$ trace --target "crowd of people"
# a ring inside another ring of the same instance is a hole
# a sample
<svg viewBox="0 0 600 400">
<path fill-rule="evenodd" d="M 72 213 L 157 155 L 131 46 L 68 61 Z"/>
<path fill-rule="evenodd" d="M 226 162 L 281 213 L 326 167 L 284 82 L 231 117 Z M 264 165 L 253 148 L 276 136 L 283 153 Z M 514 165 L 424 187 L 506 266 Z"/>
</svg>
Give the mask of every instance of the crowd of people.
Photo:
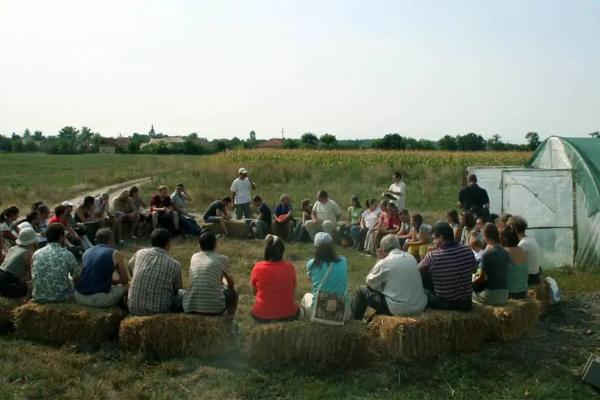
<svg viewBox="0 0 600 400">
<path fill-rule="evenodd" d="M 364 208 L 357 197 L 352 197 L 345 213 L 325 190 L 318 191 L 315 203 L 303 199 L 299 214 L 294 213 L 290 196 L 284 194 L 272 210 L 259 195 L 251 195 L 257 186 L 243 167 L 230 188 L 231 196 L 212 202 L 202 217 L 205 224 L 217 224 L 226 237 L 234 221 L 244 221 L 249 237 L 264 239 L 264 257 L 252 269 L 250 281 L 254 296 L 251 314 L 256 323 L 294 320 L 303 318 L 340 324 L 349 319 L 363 320 L 368 307 L 378 314 L 407 316 L 417 314 L 428 308 L 469 311 L 474 301 L 500 307 L 512 299 L 525 299 L 529 285 L 540 282 L 540 249 L 534 238 L 526 235 L 527 222 L 520 216 L 490 214 L 488 193 L 478 186 L 475 175 L 468 176 L 468 183 L 459 193 L 458 202 L 461 212 L 449 210 L 445 220 L 429 225 L 419 213 L 410 213 L 406 208 L 407 187 L 399 172 L 394 173 L 392 184 L 379 198 L 368 199 Z M 67 200 L 55 207 L 53 216 L 44 202 L 36 202 L 24 219 L 20 219 L 18 207 L 9 207 L 0 213 L 0 232 L 2 243 L 0 274 L 0 295 L 7 297 L 28 297 L 38 303 L 73 302 L 90 307 L 124 306 L 133 315 L 179 312 L 234 316 L 239 298 L 229 257 L 219 252 L 219 236 L 211 230 L 202 229 L 186 208 L 190 198 L 183 184 L 179 184 L 170 196 L 166 186 L 160 186 L 147 206 L 136 186 L 122 192 L 110 202 L 109 195 L 87 196 L 79 207 Z M 297 278 L 294 265 L 285 258 L 286 243 L 292 241 L 311 241 L 315 251 L 306 264 L 306 273 L 312 289 L 298 301 L 295 297 Z M 361 286 L 351 296 L 348 283 L 348 260 L 337 251 L 340 244 L 377 257 Z M 198 238 L 199 248 L 189 261 L 189 286 L 183 289 L 182 264 L 168 254 L 175 234 L 192 235 Z M 150 230 L 150 247 L 139 250 L 127 261 L 118 248 L 128 235 L 135 239 L 144 234 Z"/>
</svg>

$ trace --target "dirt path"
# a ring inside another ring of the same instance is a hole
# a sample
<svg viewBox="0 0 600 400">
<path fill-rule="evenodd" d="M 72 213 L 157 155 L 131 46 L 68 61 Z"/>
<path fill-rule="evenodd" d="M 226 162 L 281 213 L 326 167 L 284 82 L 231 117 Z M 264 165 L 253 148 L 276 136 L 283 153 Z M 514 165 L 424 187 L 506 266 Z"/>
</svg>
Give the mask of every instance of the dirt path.
<svg viewBox="0 0 600 400">
<path fill-rule="evenodd" d="M 82 193 L 75 198 L 70 199 L 68 200 L 76 204 L 82 204 L 85 196 L 90 195 L 95 197 L 101 194 L 101 193 L 108 192 L 111 199 L 118 195 L 122 190 L 128 189 L 132 186 L 139 186 L 146 183 L 151 182 L 152 177 L 144 177 L 107 186 L 106 187 L 98 188 L 90 192 Z"/>
</svg>

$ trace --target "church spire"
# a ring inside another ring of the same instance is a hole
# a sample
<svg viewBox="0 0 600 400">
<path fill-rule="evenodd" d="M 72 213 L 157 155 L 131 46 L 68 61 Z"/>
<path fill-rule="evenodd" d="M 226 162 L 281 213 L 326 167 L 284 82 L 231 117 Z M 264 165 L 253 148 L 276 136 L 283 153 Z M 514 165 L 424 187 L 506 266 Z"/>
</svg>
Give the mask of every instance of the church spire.
<svg viewBox="0 0 600 400">
<path fill-rule="evenodd" d="M 155 137 L 155 131 L 152 123 L 151 128 L 151 130 L 149 132 L 149 136 L 153 137 L 154 135 Z"/>
</svg>

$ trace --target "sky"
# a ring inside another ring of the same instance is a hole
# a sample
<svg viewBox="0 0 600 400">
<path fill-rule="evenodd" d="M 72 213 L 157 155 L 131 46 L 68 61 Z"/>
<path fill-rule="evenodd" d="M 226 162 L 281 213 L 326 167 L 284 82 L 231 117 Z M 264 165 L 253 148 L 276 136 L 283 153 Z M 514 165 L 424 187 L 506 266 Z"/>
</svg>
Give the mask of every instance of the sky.
<svg viewBox="0 0 600 400">
<path fill-rule="evenodd" d="M 171 0 L 40 0 L 0 0 L 0 134 L 8 135 L 28 129 L 54 135 L 62 126 L 87 126 L 105 136 L 129 135 L 134 132 L 146 133 L 153 123 L 156 131 L 175 136 L 196 132 L 204 138 L 246 138 L 252 129 L 260 140 L 279 136 L 298 137 L 304 132 L 329 133 L 345 139 L 372 138 L 395 132 L 412 137 L 436 139 L 446 134 L 478 133 L 488 138 L 497 133 L 506 141 L 522 143 L 527 132 L 537 130 L 542 138 L 550 135 L 583 136 L 600 129 L 600 1 L 596 0 L 394 0 L 390 1 L 318 0 L 231 1 Z"/>
</svg>

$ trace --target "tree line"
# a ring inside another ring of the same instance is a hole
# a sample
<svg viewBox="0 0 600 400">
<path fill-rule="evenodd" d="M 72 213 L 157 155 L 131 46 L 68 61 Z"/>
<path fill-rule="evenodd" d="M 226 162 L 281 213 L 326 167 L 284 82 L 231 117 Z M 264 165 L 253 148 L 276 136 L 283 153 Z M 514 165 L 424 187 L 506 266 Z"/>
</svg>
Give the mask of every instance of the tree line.
<svg viewBox="0 0 600 400">
<path fill-rule="evenodd" d="M 391 133 L 377 139 L 338 140 L 335 135 L 326 133 L 319 136 L 308 131 L 298 139 L 289 138 L 283 140 L 281 148 L 290 149 L 367 149 L 400 150 L 492 151 L 533 151 L 542 143 L 538 132 L 528 132 L 525 136 L 526 144 L 514 144 L 503 141 L 500 135 L 494 135 L 489 139 L 473 132 L 462 135 L 446 135 L 438 140 L 416 139 L 396 133 Z M 105 138 L 88 127 L 78 128 L 66 125 L 55 135 L 46 136 L 39 130 L 32 132 L 26 128 L 22 135 L 14 133 L 9 137 L 0 135 L 0 152 L 44 152 L 50 154 L 67 154 L 98 153 Z M 154 138 L 158 139 L 169 137 L 161 133 L 156 134 L 153 130 L 147 134 L 133 133 L 130 137 L 127 145 L 118 148 L 118 152 L 133 154 L 211 154 L 227 150 L 248 149 L 256 148 L 262 141 L 256 139 L 256 133 L 252 130 L 246 140 L 240 138 L 208 140 L 199 137 L 197 133 L 192 133 L 175 143 L 148 143 Z M 591 137 L 600 138 L 600 132 L 589 133 Z"/>
</svg>

